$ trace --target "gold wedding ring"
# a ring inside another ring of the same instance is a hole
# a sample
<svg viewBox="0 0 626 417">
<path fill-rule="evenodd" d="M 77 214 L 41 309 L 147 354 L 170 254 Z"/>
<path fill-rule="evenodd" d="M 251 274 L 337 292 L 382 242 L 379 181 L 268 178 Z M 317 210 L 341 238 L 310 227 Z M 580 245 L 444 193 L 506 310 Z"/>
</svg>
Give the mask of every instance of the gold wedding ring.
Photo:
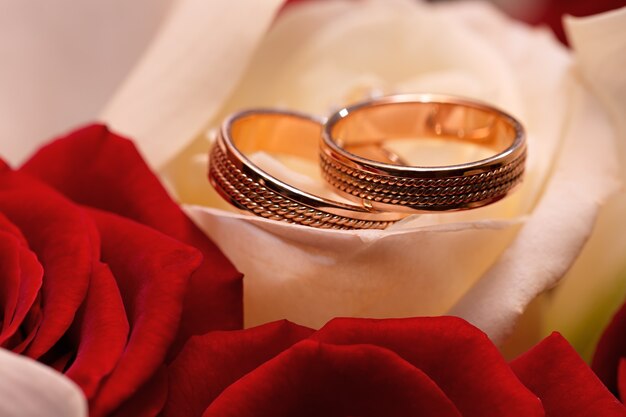
<svg viewBox="0 0 626 417">
<path fill-rule="evenodd" d="M 414 212 L 461 210 L 479 207 L 501 200 L 522 181 L 526 156 L 525 135 L 521 124 L 509 115 L 488 105 L 471 100 L 450 96 L 429 95 L 398 95 L 372 100 L 345 108 L 332 115 L 325 124 L 313 117 L 299 113 L 273 110 L 251 110 L 235 113 L 224 121 L 210 153 L 209 178 L 212 185 L 222 197 L 236 207 L 269 219 L 322 228 L 347 229 L 382 229 Z M 322 175 L 326 182 L 347 199 L 330 199 L 301 190 L 273 176 L 252 162 L 248 156 L 258 151 L 307 159 L 321 164 Z M 413 166 L 386 144 L 393 142 L 416 141 L 427 139 L 476 145 L 489 152 L 488 156 L 457 164 L 434 166 Z"/>
<path fill-rule="evenodd" d="M 370 101 L 342 109 L 329 118 L 323 129 L 320 156 L 323 175 L 327 182 L 347 197 L 365 207 L 380 211 L 413 212 L 459 210 L 480 207 L 502 199 L 522 180 L 526 155 L 525 135 L 521 124 L 509 115 L 490 106 L 471 100 L 442 95 L 396 95 Z M 443 166 L 411 166 L 383 146 L 390 140 L 420 140 L 421 137 L 475 144 L 489 149 L 491 154 L 487 158 L 460 164 Z"/>
<path fill-rule="evenodd" d="M 405 216 L 399 213 L 381 211 L 349 202 L 334 201 L 298 189 L 276 178 L 256 165 L 249 159 L 249 155 L 259 151 L 294 156 L 311 160 L 318 164 L 319 143 L 322 131 L 321 120 L 298 113 L 269 110 L 250 110 L 234 114 L 224 121 L 210 153 L 209 172 L 209 180 L 219 194 L 237 208 L 248 211 L 265 218 L 321 228 L 346 229 L 382 229 Z"/>
</svg>

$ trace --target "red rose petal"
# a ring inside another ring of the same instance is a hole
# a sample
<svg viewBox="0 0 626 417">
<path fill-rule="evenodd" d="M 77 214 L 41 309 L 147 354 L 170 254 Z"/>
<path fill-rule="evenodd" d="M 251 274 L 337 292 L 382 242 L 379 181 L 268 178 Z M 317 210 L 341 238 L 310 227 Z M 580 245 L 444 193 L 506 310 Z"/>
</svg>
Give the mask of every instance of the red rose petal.
<svg viewBox="0 0 626 417">
<path fill-rule="evenodd" d="M 95 226 L 83 209 L 73 204 L 46 186 L 19 173 L 5 172 L 0 197 L 3 201 L 2 210 L 16 220 L 28 239 L 36 247 L 45 267 L 41 304 L 44 310 L 33 304 L 38 292 L 31 289 L 30 300 L 24 312 L 20 312 L 21 331 L 29 334 L 20 345 L 14 347 L 14 351 L 21 351 L 28 345 L 26 353 L 62 371 L 72 359 L 67 375 L 75 380 L 89 398 L 98 388 L 103 378 L 109 374 L 117 362 L 127 339 L 128 328 L 122 303 L 114 280 L 106 267 L 98 263 L 99 251 L 99 238 Z M 89 289 L 83 297 L 78 297 L 82 292 L 72 292 L 86 284 Z M 41 271 L 36 258 L 31 253 L 31 263 Z M 46 331 L 46 324 L 51 328 Z"/>
<path fill-rule="evenodd" d="M 313 331 L 307 328 L 285 321 L 279 321 L 240 331 L 212 332 L 205 335 L 192 337 L 169 368 L 169 379 L 170 391 L 167 403 L 163 411 L 163 417 L 188 416 L 200 416 L 210 403 L 226 388 L 244 375 L 299 341 L 309 336 Z"/>
<path fill-rule="evenodd" d="M 30 308 L 26 316 L 20 326 L 20 332 L 14 334 L 13 340 L 8 341 L 8 343 L 11 347 L 12 352 L 18 354 L 22 354 L 37 334 L 37 330 L 40 326 L 42 321 L 41 292 L 39 292 L 34 302 Z"/>
<path fill-rule="evenodd" d="M 3 311 L 2 315 L 3 321 L 0 331 L 0 347 L 5 347 L 4 344 L 6 340 L 13 336 L 23 318 L 15 320 L 14 317 L 19 296 L 19 290 L 21 279 L 19 243 L 15 237 L 5 232 L 0 232 L 0 307 Z"/>
<path fill-rule="evenodd" d="M 118 364 L 93 401 L 91 409 L 91 417 L 107 415 L 129 398 L 145 383 L 150 379 L 163 363 L 167 352 L 176 335 L 182 311 L 184 295 L 190 275 L 195 271 L 201 261 L 200 253 L 196 250 L 154 230 L 117 215 L 90 209 L 91 214 L 97 225 L 101 235 L 102 260 L 108 264 L 114 275 L 123 300 L 131 329 L 128 343 Z"/>
<path fill-rule="evenodd" d="M 65 352 L 59 356 L 57 355 L 54 361 L 42 361 L 40 358 L 40 361 L 44 362 L 48 366 L 54 369 L 60 373 L 64 373 L 68 366 L 68 365 L 73 359 L 76 352 L 71 350 L 65 350 Z"/>
<path fill-rule="evenodd" d="M 76 202 L 116 213 L 140 222 L 199 249 L 205 257 L 201 266 L 191 278 L 185 301 L 182 324 L 175 346 L 177 351 L 190 335 L 205 333 L 212 330 L 240 329 L 243 323 L 242 286 L 241 276 L 219 250 L 185 215 L 171 198 L 145 163 L 132 143 L 110 132 L 103 125 L 92 125 L 77 131 L 44 147 L 25 164 L 22 169 L 51 185 Z"/>
<path fill-rule="evenodd" d="M 462 417 L 459 412 L 448 398 L 427 375 L 393 352 L 377 346 L 364 345 L 339 346 L 304 340 L 248 374 L 225 390 L 207 409 L 202 417 L 289 416 L 381 416 Z"/>
<path fill-rule="evenodd" d="M 27 246 L 27 242 L 16 227 L 0 212 L 0 306 L 3 310 L 4 319 L 0 331 L 0 347 L 11 348 L 16 341 L 13 337 L 21 324 L 25 319 L 31 307 L 35 301 L 42 284 L 43 269 L 36 256 Z M 11 344 L 7 341 L 12 337 Z"/>
<path fill-rule="evenodd" d="M 626 400 L 626 359 L 622 358 L 619 362 L 619 368 L 617 372 L 618 373 L 617 378 L 617 387 L 619 391 L 619 396 L 622 400 L 622 402 Z"/>
<path fill-rule="evenodd" d="M 167 368 L 164 364 L 157 371 L 148 382 L 141 386 L 134 396 L 127 401 L 110 416 L 112 417 L 154 417 L 158 416 L 163 408 L 168 395 L 168 381 Z"/>
<path fill-rule="evenodd" d="M 582 17 L 597 14 L 622 7 L 624 7 L 624 0 L 598 0 L 594 1 L 582 0 L 543 0 L 541 7 L 533 8 L 532 6 L 527 8 L 510 8 L 513 13 L 513 17 L 534 25 L 550 26 L 559 40 L 566 45 L 568 45 L 567 39 L 563 25 L 563 17 L 567 15 Z"/>
<path fill-rule="evenodd" d="M 618 367 L 622 359 L 626 357 L 626 305 L 625 303 L 613 318 L 608 326 L 605 330 L 596 348 L 592 362 L 592 368 L 608 388 L 616 395 L 618 395 Z M 623 395 L 621 400 L 626 401 L 626 399 Z"/>
<path fill-rule="evenodd" d="M 98 254 L 97 233 L 92 223 L 82 210 L 47 187 L 23 175 L 5 170 L 0 176 L 0 211 L 14 224 L 18 227 L 27 240 L 29 246 L 36 254 L 44 269 L 43 283 L 41 288 L 42 300 L 41 324 L 31 331 L 37 331 L 37 335 L 26 349 L 25 354 L 34 358 L 38 358 L 52 348 L 69 328 L 76 312 L 85 297 L 89 283 L 92 265 Z"/>
<path fill-rule="evenodd" d="M 77 315 L 74 323 L 69 331 L 69 337 L 73 342 L 77 356 L 65 374 L 79 385 L 88 399 L 93 398 L 104 378 L 109 375 L 118 362 L 126 345 L 129 331 L 129 327 L 121 297 L 115 280 L 108 267 L 103 264 L 98 264 L 93 272 L 87 296 Z"/>
<path fill-rule="evenodd" d="M 610 393 L 593 372 L 561 335 L 554 333 L 532 349 L 512 362 L 511 366 L 522 382 L 541 398 L 548 417 L 626 417 L 626 408 Z"/>
<path fill-rule="evenodd" d="M 324 342 L 336 344 L 372 344 L 390 349 L 424 372 L 439 385 L 465 417 L 483 417 L 488 415 L 524 417 L 544 415 L 540 401 L 520 383 L 498 350 L 483 332 L 461 319 L 453 317 L 421 318 L 377 320 L 361 319 L 336 319 L 331 321 L 311 338 Z"/>
<path fill-rule="evenodd" d="M 3 250 L 0 251 L 0 255 L 3 259 L 0 263 L 0 275 L 2 279 L 0 282 L 0 307 L 4 310 L 2 328 L 6 328 L 11 323 L 17 304 L 19 296 L 20 276 L 20 262 L 19 258 L 20 246 L 26 246 L 27 243 L 18 228 L 13 225 L 1 212 L 0 214 L 0 242 Z"/>
</svg>

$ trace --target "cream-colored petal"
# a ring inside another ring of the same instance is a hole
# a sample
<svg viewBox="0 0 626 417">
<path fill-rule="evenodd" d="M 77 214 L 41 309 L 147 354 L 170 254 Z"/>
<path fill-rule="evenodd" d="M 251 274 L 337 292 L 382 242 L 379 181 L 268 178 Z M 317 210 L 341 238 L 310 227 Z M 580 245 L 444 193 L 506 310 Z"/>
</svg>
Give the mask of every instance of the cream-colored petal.
<svg viewBox="0 0 626 417">
<path fill-rule="evenodd" d="M 284 318 L 316 328 L 335 316 L 393 317 L 441 314 L 459 298 L 488 267 L 498 253 L 513 237 L 515 225 L 507 221 L 434 226 L 428 230 L 387 232 L 373 231 L 349 232 L 308 229 L 245 215 L 226 215 L 223 211 L 197 206 L 187 206 L 186 211 L 195 221 L 218 245 L 245 276 L 244 286 L 245 325 L 249 326 Z"/>
<path fill-rule="evenodd" d="M 624 301 L 626 289 L 626 224 L 623 217 L 626 212 L 626 193 L 623 189 L 608 202 L 601 212 L 595 229 L 588 244 L 571 270 L 551 297 L 550 303 L 546 306 L 544 332 L 548 333 L 552 329 L 559 329 L 585 357 L 590 358 L 598 338 L 614 312 Z M 584 18 L 567 17 L 565 23 L 577 65 L 589 86 L 599 98 L 611 116 L 618 133 L 618 146 L 621 165 L 622 184 L 626 183 L 626 79 L 626 8 Z"/>
<path fill-rule="evenodd" d="M 621 139 L 618 144 L 621 154 L 626 156 L 626 119 L 624 115 L 626 111 L 626 75 L 624 69 L 626 65 L 626 6 L 620 9 L 585 18 L 576 18 L 569 16 L 564 20 L 568 35 L 574 49 L 574 56 L 580 70 L 593 90 L 603 102 L 618 127 Z M 621 171 L 626 171 L 625 165 Z"/>
<path fill-rule="evenodd" d="M 521 108 L 507 109 L 523 123 L 528 136 L 529 152 L 528 169 L 526 175 L 520 211 L 527 212 L 536 204 L 562 145 L 563 132 L 569 116 L 567 112 L 571 86 L 579 81 L 570 78 L 571 58 L 568 52 L 555 38 L 548 28 L 530 28 L 526 25 L 501 14 L 497 9 L 485 2 L 468 1 L 464 2 L 438 4 L 435 9 L 468 30 L 468 34 L 481 40 L 485 46 L 493 50 L 499 57 L 507 62 L 512 84 L 516 86 Z"/>
<path fill-rule="evenodd" d="M 116 130 L 135 139 L 145 157 L 152 166 L 158 167 L 165 163 L 192 140 L 206 125 L 235 87 L 260 39 L 268 28 L 284 0 L 211 0 L 179 0 L 143 57 L 106 107 L 101 117 Z"/>
<path fill-rule="evenodd" d="M 86 400 L 79 388 L 66 377 L 50 368 L 31 359 L 14 354 L 4 349 L 0 349 L 0 417 L 84 417 L 88 416 Z"/>
<path fill-rule="evenodd" d="M 616 157 L 614 135 L 606 115 L 592 95 L 581 86 L 572 97 L 571 117 L 562 151 L 554 173 L 541 200 L 511 245 L 474 287 L 455 306 L 450 313 L 464 318 L 481 328 L 498 344 L 509 336 L 517 319 L 536 296 L 558 283 L 576 259 L 591 233 L 601 205 L 619 187 L 618 170 L 618 161 Z"/>
</svg>

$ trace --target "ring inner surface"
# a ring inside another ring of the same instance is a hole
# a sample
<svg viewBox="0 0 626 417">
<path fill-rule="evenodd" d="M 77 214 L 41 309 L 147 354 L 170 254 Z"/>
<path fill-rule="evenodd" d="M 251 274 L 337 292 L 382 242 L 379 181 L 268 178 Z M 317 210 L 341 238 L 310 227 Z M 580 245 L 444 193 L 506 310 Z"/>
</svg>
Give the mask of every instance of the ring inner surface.
<svg viewBox="0 0 626 417">
<path fill-rule="evenodd" d="M 319 139 L 321 135 L 321 125 L 316 121 L 295 115 L 287 114 L 262 113 L 243 116 L 234 121 L 231 126 L 231 139 L 235 147 L 246 156 L 261 151 L 271 154 L 288 155 L 311 160 L 316 160 L 318 153 Z"/>
<path fill-rule="evenodd" d="M 318 121 L 294 114 L 284 113 L 258 112 L 244 115 L 232 121 L 230 128 L 230 138 L 233 144 L 250 162 L 267 174 L 283 183 L 296 188 L 311 195 L 343 203 L 349 203 L 347 199 L 339 195 L 323 181 L 319 168 L 319 144 L 321 139 L 322 125 Z"/>
<path fill-rule="evenodd" d="M 516 136 L 516 129 L 510 121 L 497 112 L 482 108 L 452 103 L 442 103 L 397 102 L 372 105 L 355 109 L 335 123 L 330 132 L 335 143 L 353 155 L 378 162 L 402 166 L 430 167 L 460 164 L 482 160 L 503 152 L 513 144 Z"/>
</svg>

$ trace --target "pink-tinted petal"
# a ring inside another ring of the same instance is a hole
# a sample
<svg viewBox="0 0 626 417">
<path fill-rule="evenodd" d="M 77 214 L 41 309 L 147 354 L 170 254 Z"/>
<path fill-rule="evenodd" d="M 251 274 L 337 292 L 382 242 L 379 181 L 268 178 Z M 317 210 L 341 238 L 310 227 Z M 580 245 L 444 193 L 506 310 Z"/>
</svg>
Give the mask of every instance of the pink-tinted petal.
<svg viewBox="0 0 626 417">
<path fill-rule="evenodd" d="M 393 352 L 381 347 L 369 345 L 359 345 L 341 346 L 324 344 L 310 340 L 304 340 L 248 374 L 225 390 L 209 407 L 203 417 L 304 416 L 382 416 L 461 417 L 460 413 L 436 384 L 423 372 Z"/>
<path fill-rule="evenodd" d="M 200 416 L 210 403 L 226 388 L 244 375 L 299 341 L 309 336 L 313 331 L 307 328 L 285 321 L 280 321 L 241 331 L 212 332 L 205 335 L 192 337 L 169 368 L 169 379 L 170 391 L 167 403 L 163 411 L 163 417 L 190 416 Z"/>
<path fill-rule="evenodd" d="M 512 362 L 511 366 L 523 383 L 540 398 L 545 408 L 547 417 L 626 417 L 626 408 L 610 393 L 593 372 L 561 335 L 554 333 L 532 349 Z"/>
<path fill-rule="evenodd" d="M 201 262 L 201 256 L 198 251 L 150 228 L 111 213 L 90 209 L 90 213 L 97 225 L 101 235 L 102 260 L 108 264 L 113 273 L 122 298 L 130 326 L 130 334 L 127 345 L 117 365 L 98 393 L 91 405 L 91 417 L 108 415 L 132 396 L 145 383 L 150 379 L 163 363 L 167 352 L 176 336 L 183 306 L 183 301 L 189 278 Z"/>
<path fill-rule="evenodd" d="M 618 381 L 618 367 L 622 359 L 626 357 L 626 305 L 625 303 L 615 315 L 603 334 L 596 348 L 592 363 L 592 368 L 609 389 L 617 396 L 619 392 Z M 622 401 L 626 401 L 625 397 L 621 396 Z"/>
<path fill-rule="evenodd" d="M 68 329 L 76 312 L 86 295 L 93 263 L 98 254 L 98 238 L 94 225 L 81 209 L 48 187 L 21 174 L 5 170 L 0 176 L 0 210 L 22 233 L 44 269 L 43 284 L 41 290 L 42 312 L 40 325 L 31 331 L 37 331 L 37 335 L 26 349 L 25 354 L 34 358 L 38 358 L 49 350 L 63 335 Z"/>
<path fill-rule="evenodd" d="M 80 386 L 88 399 L 92 399 L 105 377 L 109 375 L 120 359 L 128 338 L 129 327 L 121 297 L 115 280 L 108 267 L 103 264 L 97 264 L 93 272 L 87 296 L 77 315 L 74 323 L 69 331 L 68 337 L 74 346 L 72 350 L 76 351 L 76 357 L 65 374 Z"/>
<path fill-rule="evenodd" d="M 324 342 L 336 344 L 372 344 L 383 347 L 395 352 L 410 363 L 425 372 L 443 390 L 465 417 L 482 417 L 490 415 L 518 417 L 543 416 L 543 410 L 540 402 L 517 378 L 497 349 L 483 332 L 461 319 L 453 317 L 421 318 L 377 320 L 363 319 L 336 319 L 331 321 L 311 338 Z"/>
<path fill-rule="evenodd" d="M 243 319 L 241 276 L 219 250 L 186 216 L 170 197 L 143 160 L 131 142 L 112 133 L 103 125 L 92 125 L 76 131 L 42 148 L 21 169 L 35 176 L 49 184 L 76 202 L 116 213 L 142 223 L 199 249 L 204 257 L 203 263 L 191 278 L 186 296 L 182 322 L 174 350 L 179 349 L 189 336 L 217 329 L 237 329 L 242 327 Z"/>
</svg>

